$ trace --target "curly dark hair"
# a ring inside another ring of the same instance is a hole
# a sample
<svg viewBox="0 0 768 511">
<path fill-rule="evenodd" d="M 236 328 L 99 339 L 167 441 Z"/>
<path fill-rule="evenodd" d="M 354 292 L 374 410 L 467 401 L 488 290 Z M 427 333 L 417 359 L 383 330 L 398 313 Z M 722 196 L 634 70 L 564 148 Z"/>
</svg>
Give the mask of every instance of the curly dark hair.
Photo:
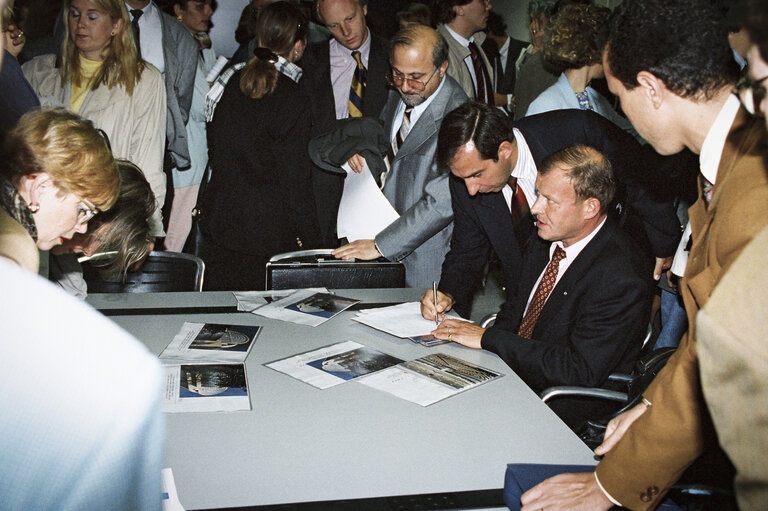
<svg viewBox="0 0 768 511">
<path fill-rule="evenodd" d="M 636 78 L 639 71 L 648 71 L 660 79 L 671 92 L 683 98 L 710 99 L 723 88 L 735 83 L 739 76 L 739 69 L 733 58 L 727 37 L 727 30 L 723 14 L 711 0 L 625 0 L 614 12 L 609 20 L 606 41 L 607 60 L 611 74 L 621 81 L 627 89 L 632 89 L 638 85 Z"/>
<path fill-rule="evenodd" d="M 543 41 L 543 47 L 545 59 L 557 67 L 564 69 L 575 69 L 601 62 L 602 56 L 602 47 L 600 39 L 600 32 L 612 12 L 608 8 L 587 4 L 570 4 L 565 6 L 555 15 L 545 33 Z"/>
</svg>

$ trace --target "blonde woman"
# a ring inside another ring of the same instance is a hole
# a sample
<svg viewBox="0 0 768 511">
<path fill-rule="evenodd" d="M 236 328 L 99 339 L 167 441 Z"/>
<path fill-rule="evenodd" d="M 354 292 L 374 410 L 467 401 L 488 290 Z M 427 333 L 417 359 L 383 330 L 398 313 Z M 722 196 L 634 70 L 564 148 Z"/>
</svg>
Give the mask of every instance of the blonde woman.
<svg viewBox="0 0 768 511">
<path fill-rule="evenodd" d="M 157 203 L 151 222 L 153 236 L 163 236 L 163 231 L 160 213 L 165 197 L 166 180 L 163 167 L 166 126 L 166 93 L 162 75 L 151 65 L 139 59 L 124 0 L 65 0 L 64 5 L 67 14 L 66 35 L 60 56 L 46 55 L 36 58 L 22 66 L 24 74 L 38 95 L 42 105 L 62 106 L 91 121 L 108 135 L 115 157 L 130 160 L 141 168 L 150 184 Z"/>
</svg>

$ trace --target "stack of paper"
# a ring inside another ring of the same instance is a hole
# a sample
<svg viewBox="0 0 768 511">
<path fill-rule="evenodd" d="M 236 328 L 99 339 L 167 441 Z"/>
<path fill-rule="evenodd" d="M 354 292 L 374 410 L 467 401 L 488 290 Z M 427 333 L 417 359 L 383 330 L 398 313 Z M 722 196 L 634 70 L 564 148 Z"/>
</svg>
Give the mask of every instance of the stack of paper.
<svg viewBox="0 0 768 511">
<path fill-rule="evenodd" d="M 187 322 L 159 357 L 164 366 L 166 386 L 164 408 L 165 412 L 201 412 L 251 410 L 244 362 L 261 330 L 260 326 L 231 325 L 191 323 Z"/>
<path fill-rule="evenodd" d="M 311 288 L 295 291 L 286 297 L 259 307 L 251 312 L 255 314 L 270 318 L 283 320 L 314 327 L 320 325 L 360 301 L 359 300 L 342 297 L 328 293 L 326 289 Z"/>
<path fill-rule="evenodd" d="M 408 302 L 399 305 L 363 310 L 359 312 L 352 319 L 363 324 L 401 338 L 416 338 L 429 335 L 436 327 L 434 320 L 427 320 L 421 315 L 420 302 Z M 449 318 L 463 320 L 457 314 L 448 313 Z"/>
</svg>

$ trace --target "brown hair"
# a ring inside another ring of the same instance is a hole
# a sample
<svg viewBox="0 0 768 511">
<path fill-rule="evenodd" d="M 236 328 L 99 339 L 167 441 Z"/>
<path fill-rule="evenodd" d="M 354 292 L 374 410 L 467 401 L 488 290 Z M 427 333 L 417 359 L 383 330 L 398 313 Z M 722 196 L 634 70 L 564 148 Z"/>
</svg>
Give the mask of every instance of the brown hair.
<svg viewBox="0 0 768 511">
<path fill-rule="evenodd" d="M 560 68 L 567 69 L 575 69 L 601 62 L 602 58 L 602 47 L 599 40 L 601 27 L 606 23 L 611 11 L 604 7 L 586 4 L 570 4 L 565 6 L 555 15 L 545 33 L 543 43 L 544 56 L 547 61 Z"/>
<path fill-rule="evenodd" d="M 254 51 L 254 55 L 243 69 L 240 76 L 240 90 L 247 96 L 257 99 L 274 92 L 277 82 L 277 71 L 274 65 L 277 55 L 286 58 L 297 41 L 306 39 L 308 32 L 308 23 L 301 11 L 295 6 L 284 1 L 278 1 L 263 8 L 259 17 L 257 24 L 258 41 L 259 45 Z"/>
<path fill-rule="evenodd" d="M 65 192 L 70 192 L 78 197 L 89 201 L 100 210 L 105 211 L 114 204 L 118 193 L 119 180 L 115 162 L 105 136 L 89 121 L 61 108 L 53 109 L 34 109 L 23 115 L 15 126 L 5 137 L 2 156 L 5 161 L 2 171 L 10 182 L 18 186 L 22 178 L 41 172 L 48 173 L 56 186 Z"/>
</svg>

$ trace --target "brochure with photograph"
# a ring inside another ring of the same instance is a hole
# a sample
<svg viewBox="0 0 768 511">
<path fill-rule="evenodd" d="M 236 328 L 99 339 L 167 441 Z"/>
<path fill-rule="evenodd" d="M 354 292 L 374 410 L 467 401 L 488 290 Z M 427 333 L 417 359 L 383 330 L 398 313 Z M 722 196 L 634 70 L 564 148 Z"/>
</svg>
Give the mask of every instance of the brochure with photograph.
<svg viewBox="0 0 768 511">
<path fill-rule="evenodd" d="M 224 362 L 244 362 L 261 330 L 262 326 L 227 325 L 223 324 L 185 322 L 180 331 L 160 355 L 160 359 L 203 360 L 211 362 L 217 361 Z"/>
<path fill-rule="evenodd" d="M 165 377 L 165 388 L 164 411 L 169 413 L 188 412 L 205 412 L 238 411 L 251 409 L 244 364 L 222 364 L 196 363 L 164 365 Z"/>
<path fill-rule="evenodd" d="M 259 308 L 288 296 L 296 292 L 296 289 L 286 289 L 282 290 L 254 291 L 238 291 L 233 293 L 237 301 L 237 311 L 252 312 Z M 317 288 L 317 292 L 327 292 L 327 288 Z"/>
<path fill-rule="evenodd" d="M 362 384 L 390 393 L 396 396 L 423 406 L 427 406 L 500 377 L 501 374 L 442 353 L 436 353 L 391 367 L 360 380 Z"/>
<path fill-rule="evenodd" d="M 395 365 L 404 361 L 399 359 L 352 341 L 345 341 L 284 359 L 265 364 L 265 366 L 286 374 L 320 389 L 328 388 L 345 382 Z"/>
<path fill-rule="evenodd" d="M 330 319 L 360 301 L 359 300 L 342 297 L 326 292 L 315 289 L 304 289 L 295 292 L 288 296 L 261 307 L 253 311 L 256 314 L 263 316 L 315 327 Z"/>
</svg>

